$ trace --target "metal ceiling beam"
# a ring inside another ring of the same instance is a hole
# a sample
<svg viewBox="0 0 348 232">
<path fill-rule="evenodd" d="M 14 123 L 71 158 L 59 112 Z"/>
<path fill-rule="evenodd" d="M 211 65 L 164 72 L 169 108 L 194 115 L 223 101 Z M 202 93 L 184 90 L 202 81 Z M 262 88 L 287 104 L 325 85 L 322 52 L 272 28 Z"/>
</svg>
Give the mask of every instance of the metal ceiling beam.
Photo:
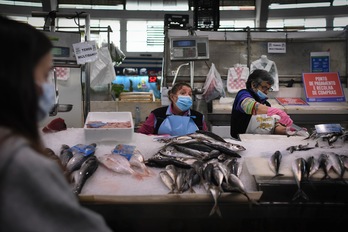
<svg viewBox="0 0 348 232">
<path fill-rule="evenodd" d="M 268 6 L 269 8 L 269 0 L 256 0 L 255 3 L 255 26 L 258 28 L 266 28 L 267 24 L 268 17 L 269 11 Z"/>
</svg>

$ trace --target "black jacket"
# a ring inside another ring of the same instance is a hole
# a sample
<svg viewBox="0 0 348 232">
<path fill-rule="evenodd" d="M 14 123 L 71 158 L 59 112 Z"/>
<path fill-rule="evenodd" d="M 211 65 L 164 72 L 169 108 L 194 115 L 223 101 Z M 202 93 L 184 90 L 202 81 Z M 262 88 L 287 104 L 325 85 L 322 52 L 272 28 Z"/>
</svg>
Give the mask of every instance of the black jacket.
<svg viewBox="0 0 348 232">
<path fill-rule="evenodd" d="M 241 90 L 237 93 L 236 98 L 233 104 L 231 115 L 231 121 L 230 134 L 233 138 L 240 139 L 238 134 L 243 134 L 245 133 L 252 115 L 247 114 L 243 112 L 240 112 L 236 110 L 237 98 L 239 94 L 241 91 L 245 91 L 245 89 L 244 89 L 242 90 Z M 268 106 L 271 106 L 269 102 L 267 100 L 263 103 L 261 103 L 261 99 L 259 97 L 253 90 L 247 89 L 246 89 L 256 101 L 262 104 L 264 104 Z"/>
</svg>

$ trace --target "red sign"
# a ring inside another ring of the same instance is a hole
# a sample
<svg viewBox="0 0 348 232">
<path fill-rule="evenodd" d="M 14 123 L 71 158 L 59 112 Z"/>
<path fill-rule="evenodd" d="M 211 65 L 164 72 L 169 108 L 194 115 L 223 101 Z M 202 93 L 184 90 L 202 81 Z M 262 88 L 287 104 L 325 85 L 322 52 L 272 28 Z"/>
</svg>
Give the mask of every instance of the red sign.
<svg viewBox="0 0 348 232">
<path fill-rule="evenodd" d="M 340 102 L 345 101 L 345 98 L 338 73 L 336 72 L 322 72 L 318 73 L 303 73 L 303 80 L 307 101 L 308 102 Z"/>
<path fill-rule="evenodd" d="M 302 99 L 300 98 L 283 97 L 278 97 L 275 99 L 279 102 L 278 103 L 284 106 L 287 105 L 307 105 L 309 104 Z"/>
</svg>

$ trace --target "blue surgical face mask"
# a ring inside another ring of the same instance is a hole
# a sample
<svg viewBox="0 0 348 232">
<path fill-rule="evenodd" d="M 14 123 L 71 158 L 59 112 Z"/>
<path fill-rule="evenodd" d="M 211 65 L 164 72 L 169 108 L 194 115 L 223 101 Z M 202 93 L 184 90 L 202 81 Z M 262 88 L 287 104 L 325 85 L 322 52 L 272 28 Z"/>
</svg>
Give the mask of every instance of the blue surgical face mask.
<svg viewBox="0 0 348 232">
<path fill-rule="evenodd" d="M 192 105 L 192 98 L 189 96 L 179 95 L 176 103 L 177 107 L 182 111 L 187 111 Z"/>
<path fill-rule="evenodd" d="M 257 94 L 261 100 L 267 100 L 268 99 L 267 95 L 260 90 L 259 91 L 258 89 Z"/>
<path fill-rule="evenodd" d="M 42 83 L 41 89 L 42 87 L 42 94 L 39 98 L 37 114 L 38 121 L 41 121 L 47 117 L 49 113 L 52 109 L 55 103 L 55 97 L 56 99 L 55 92 L 55 87 L 53 83 L 49 83 L 47 82 L 43 84 Z"/>
</svg>

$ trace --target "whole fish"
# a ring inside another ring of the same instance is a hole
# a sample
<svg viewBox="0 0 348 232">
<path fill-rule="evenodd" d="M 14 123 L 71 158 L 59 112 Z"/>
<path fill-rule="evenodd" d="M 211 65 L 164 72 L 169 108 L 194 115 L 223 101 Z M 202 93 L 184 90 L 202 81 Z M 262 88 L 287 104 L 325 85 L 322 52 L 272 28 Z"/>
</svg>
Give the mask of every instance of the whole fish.
<svg viewBox="0 0 348 232">
<path fill-rule="evenodd" d="M 78 153 L 74 153 L 74 154 L 69 160 L 66 165 L 66 173 L 69 175 L 73 172 L 79 169 L 80 169 L 81 165 L 88 159 L 89 155 L 84 155 L 86 154 L 82 153 L 76 152 Z"/>
<path fill-rule="evenodd" d="M 339 176 L 339 178 L 343 180 L 343 177 L 345 173 L 345 168 L 344 161 L 341 155 L 339 155 L 335 153 L 333 155 L 336 161 L 337 165 L 336 170 L 334 166 L 334 169 Z"/>
<path fill-rule="evenodd" d="M 132 169 L 132 168 L 128 160 L 128 159 L 121 155 L 113 153 L 112 154 L 108 153 L 98 157 L 98 159 L 102 165 L 103 165 L 110 170 L 121 174 L 130 174 L 136 178 L 141 180 L 144 176 L 144 174 L 139 173 Z"/>
<path fill-rule="evenodd" d="M 172 179 L 173 179 L 174 183 L 175 184 L 177 176 L 177 168 L 174 166 L 176 165 L 170 164 L 165 167 L 165 171 L 169 174 Z"/>
<path fill-rule="evenodd" d="M 175 179 L 176 185 L 177 193 L 181 193 L 185 191 L 187 188 L 188 190 L 188 185 L 186 182 L 186 173 L 185 169 L 179 169 L 177 172 L 176 181 Z M 187 184 L 187 186 L 185 185 Z"/>
<path fill-rule="evenodd" d="M 216 213 L 219 217 L 222 217 L 222 215 L 218 204 L 218 200 L 221 195 L 221 191 L 222 192 L 218 186 L 213 185 L 209 185 L 208 190 L 211 194 L 214 200 L 214 204 L 209 214 L 209 216 L 211 216 Z"/>
<path fill-rule="evenodd" d="M 159 175 L 163 183 L 167 186 L 170 191 L 168 194 L 173 194 L 176 188 L 175 182 L 174 181 L 170 175 L 169 175 L 167 171 L 163 170 L 161 171 L 160 171 Z"/>
<path fill-rule="evenodd" d="M 302 145 L 302 144 L 295 146 L 291 146 L 286 149 L 287 150 L 291 153 L 293 153 L 293 151 L 304 151 L 316 148 L 314 147 L 310 147 L 308 142 L 306 145 Z"/>
<path fill-rule="evenodd" d="M 71 151 L 69 146 L 65 144 L 64 143 L 61 147 L 59 157 L 61 162 L 64 168 L 65 166 L 66 168 L 68 161 L 69 163 L 69 161 L 73 156 L 73 155 L 72 151 Z"/>
<path fill-rule="evenodd" d="M 259 204 L 254 201 L 248 196 L 247 192 L 243 183 L 240 179 L 239 177 L 232 173 L 230 173 L 229 176 L 229 187 L 225 185 L 223 185 L 224 190 L 230 189 L 229 190 L 232 192 L 238 192 L 244 195 L 248 199 L 249 203 L 252 203 Z"/>
<path fill-rule="evenodd" d="M 237 144 L 226 143 L 218 142 L 219 141 L 213 142 L 205 140 L 201 142 L 205 143 L 204 144 L 209 146 L 227 155 L 240 158 L 241 156 L 236 152 L 245 150 L 245 148 Z"/>
<path fill-rule="evenodd" d="M 225 142 L 226 144 L 227 141 L 218 135 L 210 131 L 198 130 L 197 129 L 196 133 L 203 134 L 211 138 L 212 139 L 222 142 Z"/>
<path fill-rule="evenodd" d="M 180 145 L 180 146 L 189 147 L 189 148 L 204 152 L 210 152 L 214 149 L 206 145 L 201 142 L 191 142 L 193 143 L 181 144 Z"/>
<path fill-rule="evenodd" d="M 306 162 L 307 168 L 306 166 L 306 171 L 307 179 L 308 179 L 315 173 L 319 170 L 319 163 L 318 159 L 317 159 L 313 156 L 311 156 L 307 158 Z"/>
<path fill-rule="evenodd" d="M 170 164 L 172 164 L 176 166 L 177 167 L 186 168 L 186 169 L 190 168 L 192 163 L 193 163 L 198 160 L 196 159 L 187 159 L 185 160 L 181 159 L 177 159 L 173 157 L 171 157 L 165 156 L 159 153 L 158 153 L 153 156 L 145 161 L 145 163 L 147 166 L 154 167 L 164 167 Z"/>
<path fill-rule="evenodd" d="M 208 152 L 204 152 L 194 149 L 191 148 L 187 146 L 182 146 L 178 144 L 177 145 L 173 145 L 176 150 L 180 152 L 184 153 L 190 156 L 192 156 L 198 159 L 205 159 L 209 154 Z"/>
<path fill-rule="evenodd" d="M 329 155 L 327 154 L 321 154 L 319 157 L 319 169 L 322 169 L 324 173 L 324 177 L 323 175 L 322 180 L 327 179 L 331 179 L 331 178 L 328 173 L 332 166 L 331 160 L 329 159 Z"/>
<path fill-rule="evenodd" d="M 186 169 L 185 181 L 188 185 L 190 194 L 191 193 L 195 193 L 194 188 L 193 190 L 193 186 L 199 183 L 200 181 L 199 177 L 194 168 L 189 168 L 191 169 Z"/>
<path fill-rule="evenodd" d="M 280 166 L 282 158 L 282 155 L 280 151 L 278 150 L 270 157 L 269 162 L 269 166 L 271 169 L 275 174 L 276 175 L 272 177 L 272 179 L 281 176 L 283 176 L 283 174 L 279 173 Z"/>
<path fill-rule="evenodd" d="M 348 169 L 348 155 L 340 155 L 340 157 L 342 160 L 345 168 Z"/>
<path fill-rule="evenodd" d="M 295 199 L 304 198 L 302 199 L 307 200 L 309 199 L 306 193 L 302 190 L 301 185 L 303 179 L 306 174 L 306 161 L 303 157 L 295 159 L 292 163 L 292 171 L 298 188 L 297 192 L 294 195 L 292 199 L 292 201 L 297 200 Z"/>
<path fill-rule="evenodd" d="M 218 150 L 213 149 L 213 151 L 212 149 L 204 159 L 203 157 L 203 161 L 207 161 L 212 159 L 222 157 L 221 155 L 225 155 L 223 154 Z"/>
<path fill-rule="evenodd" d="M 204 176 L 203 172 L 204 174 L 204 166 L 203 168 L 204 163 L 202 161 L 198 160 L 196 161 L 192 164 L 192 168 L 194 168 L 196 173 L 199 176 L 200 184 L 204 185 L 203 184 Z"/>
<path fill-rule="evenodd" d="M 81 166 L 81 168 L 73 173 L 72 175 L 73 177 L 73 184 L 74 182 L 73 192 L 76 194 L 80 194 L 83 187 L 88 178 L 94 174 L 97 169 L 99 165 L 99 164 L 98 160 L 96 156 L 92 155 L 93 156 L 88 156 L 88 157 Z"/>
<path fill-rule="evenodd" d="M 212 177 L 213 183 L 217 186 L 221 188 L 222 191 L 221 185 L 224 179 L 224 175 L 223 173 L 218 166 L 219 165 L 214 165 L 212 172 L 213 179 Z"/>
<path fill-rule="evenodd" d="M 144 157 L 140 152 L 139 150 L 135 149 L 133 154 L 132 155 L 129 160 L 130 165 L 136 167 L 140 168 L 145 175 L 150 175 L 151 173 L 147 166 L 145 164 Z"/>
</svg>

